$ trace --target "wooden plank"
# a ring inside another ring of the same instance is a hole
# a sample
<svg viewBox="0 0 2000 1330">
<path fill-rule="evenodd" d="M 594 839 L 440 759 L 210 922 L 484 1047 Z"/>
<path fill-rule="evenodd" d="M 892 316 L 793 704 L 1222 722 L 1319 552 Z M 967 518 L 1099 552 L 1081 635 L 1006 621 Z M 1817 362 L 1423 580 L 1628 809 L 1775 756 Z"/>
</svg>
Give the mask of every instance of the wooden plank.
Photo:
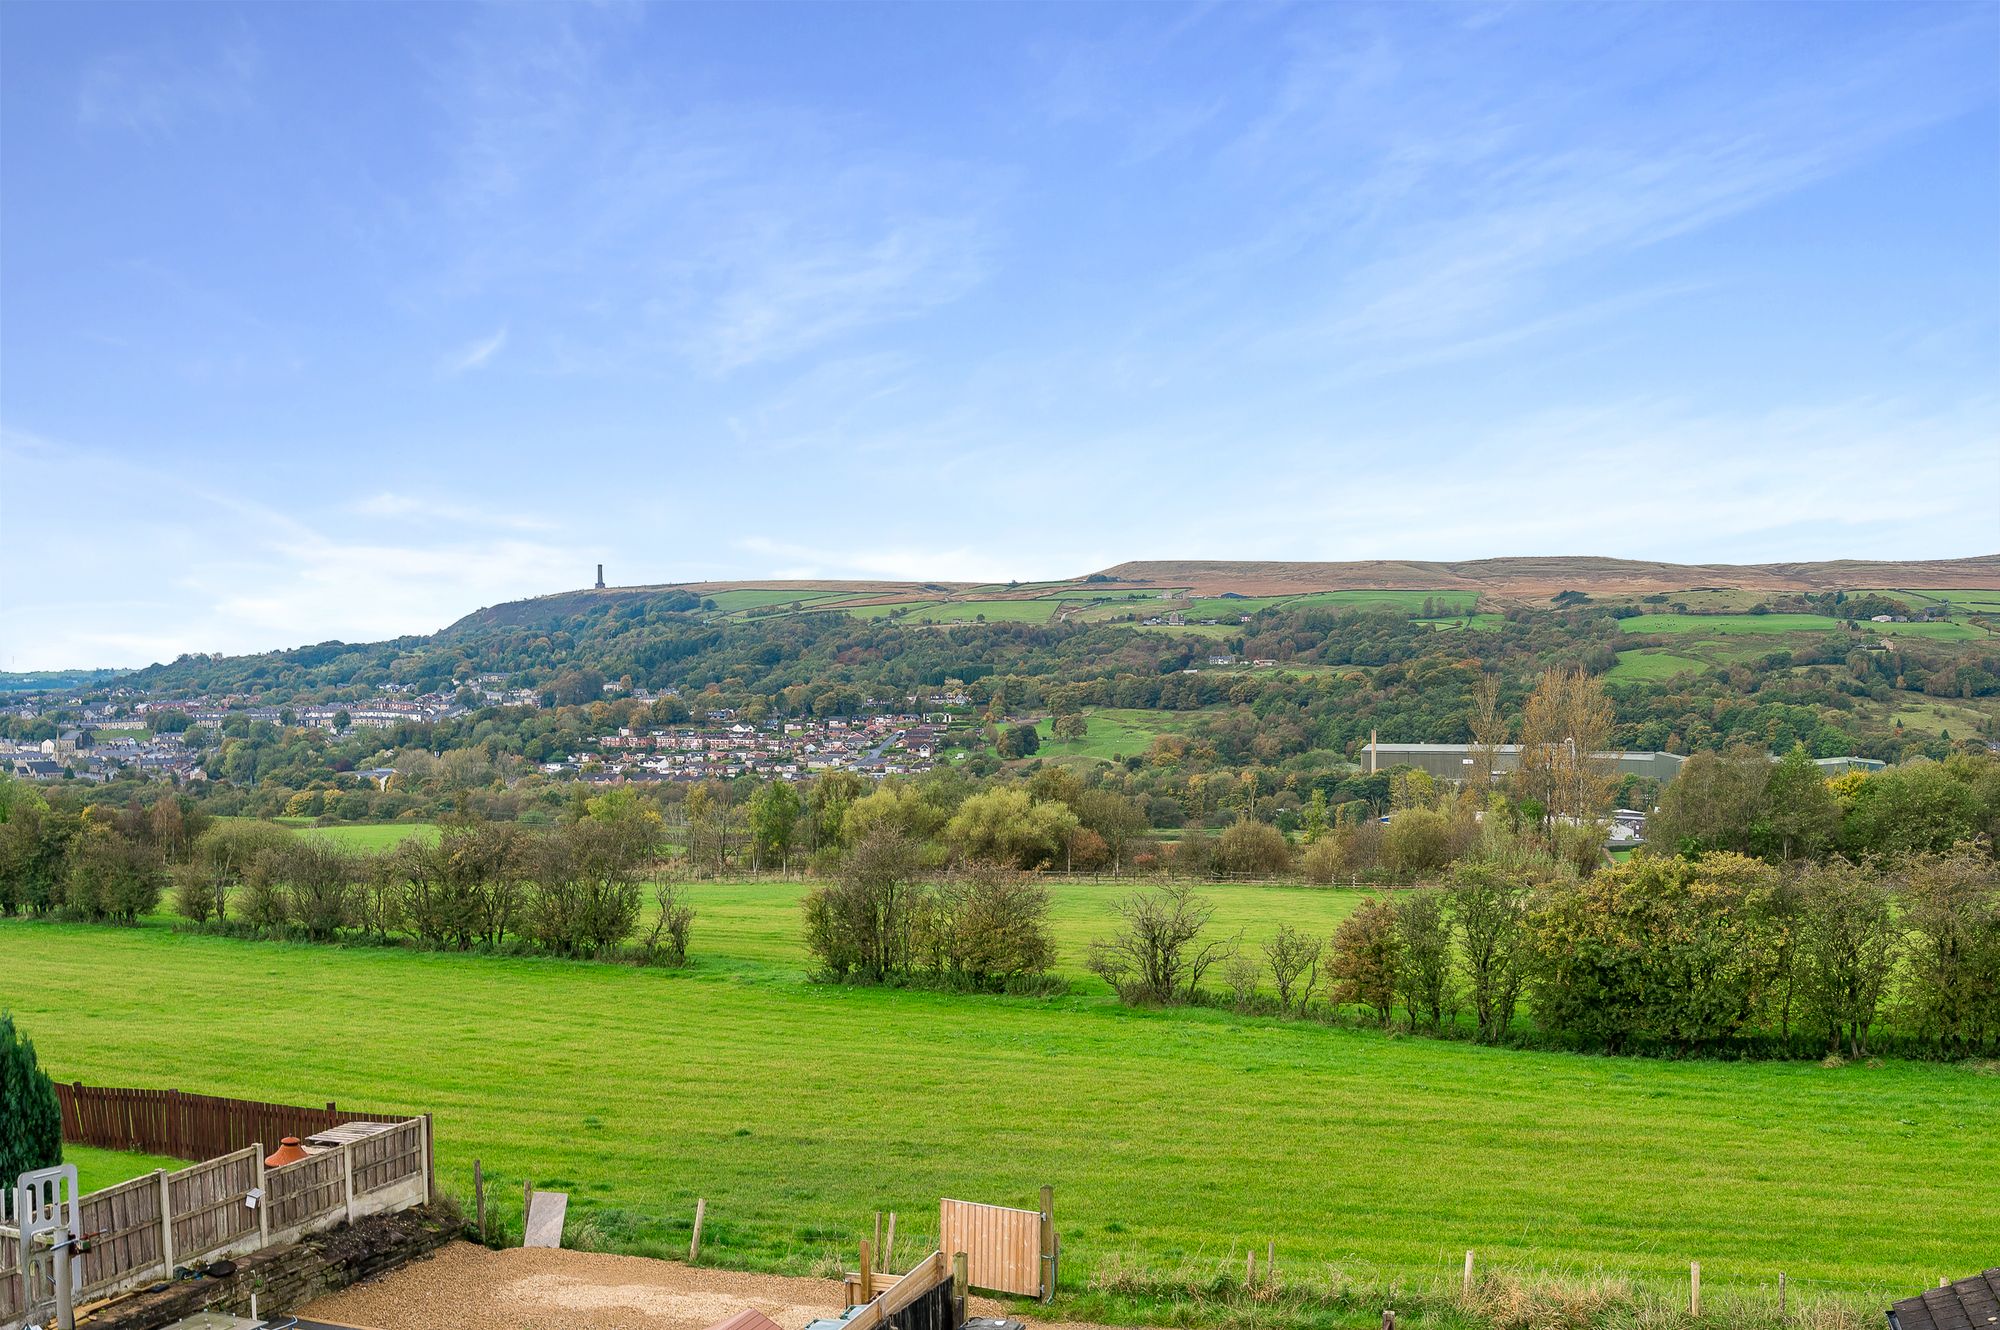
<svg viewBox="0 0 2000 1330">
<path fill-rule="evenodd" d="M 941 1250 L 932 1253 L 897 1281 L 878 1301 L 884 1316 L 891 1316 L 909 1306 L 938 1285 L 950 1279 L 950 1264 Z"/>
<path fill-rule="evenodd" d="M 532 1206 L 525 1225 L 523 1247 L 560 1248 L 568 1198 L 566 1193 L 543 1191 L 537 1191 L 534 1195 Z"/>
</svg>

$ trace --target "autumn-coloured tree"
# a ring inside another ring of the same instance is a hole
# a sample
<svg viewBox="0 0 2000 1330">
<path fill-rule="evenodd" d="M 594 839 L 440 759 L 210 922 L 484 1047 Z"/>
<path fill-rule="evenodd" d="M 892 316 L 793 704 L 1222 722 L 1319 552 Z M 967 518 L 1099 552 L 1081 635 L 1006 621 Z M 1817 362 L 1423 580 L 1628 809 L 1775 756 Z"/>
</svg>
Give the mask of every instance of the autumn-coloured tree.
<svg viewBox="0 0 2000 1330">
<path fill-rule="evenodd" d="M 1598 681 L 1579 668 L 1547 670 L 1529 698 L 1522 717 L 1521 762 L 1518 780 L 1522 794 L 1541 803 L 1553 817 L 1582 819 L 1600 816 L 1608 806 L 1612 782 L 1602 760 L 1594 756 L 1607 745 L 1614 717 L 1612 704 Z"/>
</svg>

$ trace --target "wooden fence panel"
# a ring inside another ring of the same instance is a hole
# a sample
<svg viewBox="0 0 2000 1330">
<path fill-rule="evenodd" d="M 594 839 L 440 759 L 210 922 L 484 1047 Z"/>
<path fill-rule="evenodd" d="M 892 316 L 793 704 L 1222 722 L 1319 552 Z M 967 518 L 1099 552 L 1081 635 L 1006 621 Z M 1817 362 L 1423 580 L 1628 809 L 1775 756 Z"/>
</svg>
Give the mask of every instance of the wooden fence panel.
<svg viewBox="0 0 2000 1330">
<path fill-rule="evenodd" d="M 329 1151 L 268 1171 L 266 1175 L 267 1196 L 265 1203 L 271 1207 L 270 1223 L 273 1230 L 293 1228 L 327 1212 L 345 1206 L 345 1189 L 341 1151 Z"/>
<path fill-rule="evenodd" d="M 21 1281 L 19 1275 L 19 1238 L 13 1230 L 0 1229 L 0 1322 L 17 1317 L 25 1310 L 21 1300 Z"/>
<path fill-rule="evenodd" d="M 256 1186 L 257 1162 L 254 1150 L 243 1150 L 181 1171 L 170 1176 L 174 1261 L 183 1265 L 227 1246 L 258 1228 L 258 1214 L 244 1203 L 250 1189 Z"/>
<path fill-rule="evenodd" d="M 424 1130 L 422 1120 L 413 1120 L 351 1143 L 354 1193 L 359 1196 L 396 1184 L 425 1171 Z"/>
<path fill-rule="evenodd" d="M 1042 1215 L 1038 1212 L 946 1199 L 941 1202 L 940 1247 L 946 1253 L 964 1252 L 968 1255 L 969 1283 L 976 1288 L 1027 1296 L 1041 1296 L 1043 1273 L 1041 1242 Z"/>
<path fill-rule="evenodd" d="M 91 1235 L 91 1249 L 81 1257 L 80 1282 L 86 1291 L 103 1287 L 135 1271 L 161 1265 L 161 1174 L 154 1173 L 90 1194 L 79 1201 L 80 1230 Z"/>
<path fill-rule="evenodd" d="M 181 1159 L 204 1160 L 238 1151 L 258 1142 L 273 1150 L 287 1134 L 304 1138 L 352 1120 L 404 1122 L 412 1114 L 339 1110 L 332 1102 L 320 1107 L 287 1105 L 162 1090 L 88 1086 L 75 1082 L 56 1085 L 65 1140 L 74 1144 L 166 1155 Z"/>
</svg>

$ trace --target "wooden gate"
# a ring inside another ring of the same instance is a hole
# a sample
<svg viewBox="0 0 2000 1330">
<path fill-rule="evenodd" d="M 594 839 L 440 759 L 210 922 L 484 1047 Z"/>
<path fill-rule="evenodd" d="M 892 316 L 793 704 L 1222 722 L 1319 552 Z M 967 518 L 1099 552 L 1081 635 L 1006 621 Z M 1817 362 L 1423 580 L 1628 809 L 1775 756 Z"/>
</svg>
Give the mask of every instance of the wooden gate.
<svg viewBox="0 0 2000 1330">
<path fill-rule="evenodd" d="M 1052 1213 L 1018 1209 L 946 1199 L 941 1202 L 940 1247 L 945 1252 L 965 1252 L 968 1258 L 968 1282 L 974 1288 L 1045 1299 L 1052 1293 L 1055 1270 Z"/>
</svg>

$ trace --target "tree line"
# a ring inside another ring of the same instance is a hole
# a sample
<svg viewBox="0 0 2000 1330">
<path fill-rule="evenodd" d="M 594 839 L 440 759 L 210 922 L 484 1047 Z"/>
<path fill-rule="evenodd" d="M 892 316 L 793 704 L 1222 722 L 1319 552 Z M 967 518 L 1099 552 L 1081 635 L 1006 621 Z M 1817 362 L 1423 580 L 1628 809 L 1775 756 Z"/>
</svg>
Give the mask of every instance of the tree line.
<svg viewBox="0 0 2000 1330">
<path fill-rule="evenodd" d="M 188 819 L 172 801 L 68 816 L 27 797 L 14 797 L 0 826 L 0 911 L 130 924 L 167 902 L 189 927 L 313 941 L 399 942 L 441 949 L 525 952 L 570 957 L 685 964 L 694 917 L 684 888 L 661 874 L 660 818 L 626 789 L 585 801 L 574 818 L 541 829 L 462 816 L 445 822 L 434 841 L 415 836 L 382 853 L 356 852 L 264 821 Z"/>
<path fill-rule="evenodd" d="M 1117 905 L 1120 928 L 1092 945 L 1087 963 L 1127 1003 L 1157 1005 L 1203 1003 L 1481 1040 L 1621 1053 L 1863 1056 L 1883 1050 L 1962 1058 L 2000 1053 L 2000 872 L 1982 850 L 1966 847 L 1863 866 L 1841 859 L 1782 867 L 1724 850 L 1693 856 L 1646 854 L 1583 878 L 1553 861 L 1501 857 L 1460 862 L 1443 885 L 1369 897 L 1327 938 L 1285 926 L 1256 949 L 1212 929 L 1214 908 L 1194 884 L 1174 882 L 1130 894 Z"/>
</svg>

